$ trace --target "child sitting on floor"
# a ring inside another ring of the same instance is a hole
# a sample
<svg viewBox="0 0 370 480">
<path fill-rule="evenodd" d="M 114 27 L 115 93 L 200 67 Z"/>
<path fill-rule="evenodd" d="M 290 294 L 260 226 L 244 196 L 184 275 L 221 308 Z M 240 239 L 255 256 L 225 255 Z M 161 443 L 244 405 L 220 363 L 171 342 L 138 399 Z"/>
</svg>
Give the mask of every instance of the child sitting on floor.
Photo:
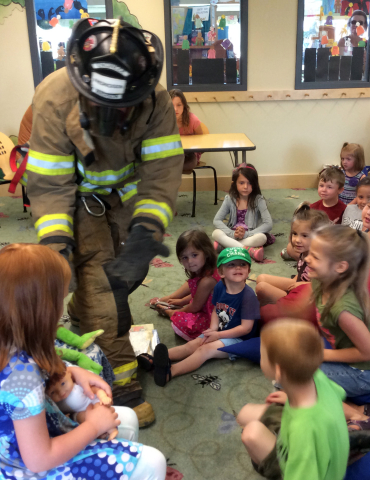
<svg viewBox="0 0 370 480">
<path fill-rule="evenodd" d="M 347 225 L 356 230 L 362 230 L 363 223 L 362 222 L 362 212 L 364 208 L 370 201 L 370 177 L 363 177 L 357 185 L 356 190 L 356 195 L 355 201 L 356 203 L 348 205 L 343 215 L 343 219 L 342 224 Z"/>
<path fill-rule="evenodd" d="M 347 207 L 340 199 L 340 195 L 343 190 L 345 181 L 345 177 L 342 171 L 334 166 L 325 169 L 319 174 L 318 195 L 322 199 L 310 205 L 312 209 L 324 211 L 328 216 L 331 222 L 335 224 L 341 224 L 343 213 Z"/>
<path fill-rule="evenodd" d="M 331 379 L 340 385 L 346 392 L 349 397 L 370 394 L 370 303 L 367 285 L 370 265 L 369 240 L 367 235 L 343 225 L 324 227 L 314 234 L 306 260 L 314 294 L 318 323 L 322 333 L 332 347 L 324 350 L 324 362 L 321 366 L 322 371 Z"/>
<path fill-rule="evenodd" d="M 257 278 L 256 294 L 262 306 L 271 303 L 276 303 L 280 298 L 284 297 L 293 289 L 305 283 L 310 281 L 307 272 L 307 266 L 305 261 L 311 241 L 311 236 L 313 232 L 323 225 L 327 224 L 329 221 L 327 214 L 322 211 L 312 209 L 308 203 L 304 202 L 299 205 L 294 213 L 291 226 L 290 243 L 294 249 L 299 255 L 297 266 L 297 274 L 293 279 L 265 274 L 261 274 Z"/>
<path fill-rule="evenodd" d="M 311 204 L 310 207 L 315 210 L 324 211 L 328 216 L 330 221 L 335 224 L 340 224 L 342 221 L 343 214 L 347 206 L 339 199 L 339 195 L 343 190 L 345 179 L 343 172 L 336 166 L 325 168 L 319 175 L 318 194 L 322 199 Z M 285 260 L 293 259 L 298 260 L 301 252 L 296 252 L 290 241 L 288 245 L 281 253 L 282 258 Z"/>
<path fill-rule="evenodd" d="M 254 467 L 258 473 L 267 478 L 276 480 L 281 479 L 287 480 L 294 479 L 337 480 L 343 479 L 346 471 L 349 449 L 349 442 L 346 421 L 341 403 L 345 396 L 344 390 L 330 380 L 318 369 L 323 359 L 323 343 L 317 331 L 309 322 L 294 320 L 279 320 L 270 324 L 261 331 L 261 367 L 267 378 L 277 380 L 286 392 L 276 392 L 267 397 L 268 404 L 262 405 L 247 404 L 239 413 L 237 420 L 243 427 L 242 440 L 250 456 Z"/>
<path fill-rule="evenodd" d="M 63 415 L 54 402 L 45 395 L 45 381 L 48 375 L 63 374 L 65 366 L 55 350 L 54 343 L 59 319 L 63 312 L 63 300 L 68 293 L 72 270 L 63 256 L 44 245 L 26 244 L 13 244 L 0 249 L 0 460 L 0 478 L 30 479 L 35 478 L 47 480 L 86 478 L 117 478 L 117 472 L 128 472 L 127 478 L 134 480 L 149 478 L 164 480 L 166 465 L 165 457 L 158 450 L 136 443 L 137 437 L 107 441 L 97 439 L 110 430 L 119 426 L 120 422 L 114 408 L 104 406 L 88 407 L 84 420 L 80 425 Z M 78 367 L 71 367 L 67 369 L 76 383 L 83 387 L 85 392 L 92 395 L 89 384 L 101 388 L 111 397 L 111 388 L 100 377 Z M 133 434 L 138 425 L 136 414 L 131 409 L 132 415 L 126 417 L 127 426 Z"/>
<path fill-rule="evenodd" d="M 150 302 L 160 314 L 171 319 L 173 330 L 180 336 L 188 341 L 195 339 L 205 330 L 209 328 L 211 319 L 212 308 L 212 293 L 215 286 L 220 279 L 216 266 L 217 256 L 212 244 L 207 234 L 203 230 L 193 229 L 182 233 L 178 239 L 176 246 L 177 257 L 184 267 L 188 280 L 177 290 L 172 294 L 159 298 L 154 298 Z M 171 308 L 165 307 L 161 302 L 167 303 Z M 177 310 L 173 310 L 173 307 L 181 307 Z M 146 362 L 141 357 L 139 361 Z"/>
<path fill-rule="evenodd" d="M 184 345 L 175 347 L 168 350 L 164 344 L 158 344 L 154 352 L 154 380 L 157 385 L 163 387 L 172 377 L 182 375 L 193 371 L 200 367 L 204 362 L 212 358 L 229 358 L 233 360 L 236 356 L 231 356 L 217 349 L 240 342 L 258 335 L 259 304 L 253 291 L 245 282 L 250 272 L 251 261 L 249 253 L 243 248 L 225 248 L 220 254 L 217 261 L 217 265 L 222 280 L 215 286 L 212 302 L 214 306 L 210 328 L 206 330 L 196 339 Z M 174 361 L 179 362 L 171 365 Z"/>
<path fill-rule="evenodd" d="M 274 242 L 274 237 L 268 233 L 272 228 L 272 220 L 265 201 L 260 190 L 257 172 L 253 165 L 244 163 L 240 165 L 233 171 L 231 187 L 213 221 L 213 223 L 216 228 L 212 233 L 212 237 L 215 241 L 215 247 L 242 247 L 246 248 L 253 259 L 260 262 L 263 261 L 264 256 L 263 247 L 266 243 L 270 244 Z M 229 216 L 227 226 L 223 221 Z"/>
<path fill-rule="evenodd" d="M 356 196 L 356 186 L 361 179 L 365 177 L 363 170 L 365 167 L 365 161 L 364 150 L 362 146 L 358 144 L 344 142 L 340 155 L 341 161 L 341 166 L 345 175 L 345 182 L 343 191 L 340 193 L 339 197 L 346 205 L 352 202 Z"/>
</svg>

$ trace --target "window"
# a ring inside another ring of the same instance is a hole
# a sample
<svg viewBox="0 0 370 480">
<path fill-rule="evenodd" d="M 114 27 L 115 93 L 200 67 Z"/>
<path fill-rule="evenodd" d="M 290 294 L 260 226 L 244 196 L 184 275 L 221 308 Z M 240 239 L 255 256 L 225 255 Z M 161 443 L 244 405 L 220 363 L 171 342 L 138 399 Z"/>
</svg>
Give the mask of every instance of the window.
<svg viewBox="0 0 370 480">
<path fill-rule="evenodd" d="M 370 0 L 299 0 L 298 10 L 296 81 L 296 89 L 350 88 L 369 87 L 369 27 L 369 16 Z"/>
<path fill-rule="evenodd" d="M 102 18 L 112 18 L 113 16 L 111 0 L 26 0 L 26 9 L 34 82 L 35 87 L 48 75 L 55 70 L 65 66 L 65 59 L 67 47 L 67 42 L 71 34 L 73 25 L 79 20 L 85 17 Z"/>
<path fill-rule="evenodd" d="M 194 91 L 247 90 L 247 22 L 248 0 L 210 0 L 202 2 L 198 0 L 165 0 L 166 55 L 167 65 L 167 79 L 168 89 L 178 88 L 184 91 Z"/>
</svg>

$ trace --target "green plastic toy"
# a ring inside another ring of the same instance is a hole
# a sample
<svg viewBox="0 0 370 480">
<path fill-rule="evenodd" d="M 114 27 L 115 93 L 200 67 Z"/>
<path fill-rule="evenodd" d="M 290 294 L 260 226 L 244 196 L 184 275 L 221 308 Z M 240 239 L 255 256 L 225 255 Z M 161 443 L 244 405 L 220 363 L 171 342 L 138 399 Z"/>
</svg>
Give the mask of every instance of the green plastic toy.
<svg viewBox="0 0 370 480">
<path fill-rule="evenodd" d="M 80 350 L 84 350 L 94 342 L 96 338 L 104 333 L 104 330 L 99 330 L 92 332 L 87 333 L 81 336 L 78 335 L 69 330 L 64 327 L 59 327 L 57 330 L 57 339 L 58 339 L 69 345 L 77 348 Z"/>
<path fill-rule="evenodd" d="M 98 375 L 99 375 L 103 368 L 102 366 L 92 360 L 86 355 L 84 353 L 66 348 L 62 348 L 56 347 L 56 350 L 58 354 L 62 359 L 67 361 L 76 363 L 80 367 L 89 370 Z"/>
<path fill-rule="evenodd" d="M 87 333 L 81 336 L 80 336 L 62 326 L 57 329 L 56 337 L 68 345 L 78 348 L 79 350 L 83 350 L 90 346 L 94 342 L 96 338 L 104 333 L 104 330 L 99 330 Z M 63 360 L 76 363 L 80 367 L 91 371 L 99 375 L 103 368 L 101 365 L 93 361 L 84 353 L 66 348 L 62 348 L 56 347 L 56 350 Z"/>
</svg>

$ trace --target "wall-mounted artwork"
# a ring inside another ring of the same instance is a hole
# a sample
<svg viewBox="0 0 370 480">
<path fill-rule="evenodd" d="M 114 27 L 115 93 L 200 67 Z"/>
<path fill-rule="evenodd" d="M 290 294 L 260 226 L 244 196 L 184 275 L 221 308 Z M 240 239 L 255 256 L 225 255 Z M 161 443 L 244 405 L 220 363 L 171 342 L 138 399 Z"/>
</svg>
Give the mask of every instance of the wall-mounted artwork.
<svg viewBox="0 0 370 480">
<path fill-rule="evenodd" d="M 131 24 L 132 25 L 137 28 L 142 28 L 136 16 L 131 14 L 128 7 L 127 6 L 124 2 L 117 0 L 112 0 L 113 6 L 113 12 L 114 18 L 119 18 L 117 17 L 122 16 L 124 21 Z"/>
<path fill-rule="evenodd" d="M 6 18 L 10 16 L 15 9 L 22 11 L 25 7 L 25 0 L 0 0 L 0 25 L 4 24 Z"/>
</svg>

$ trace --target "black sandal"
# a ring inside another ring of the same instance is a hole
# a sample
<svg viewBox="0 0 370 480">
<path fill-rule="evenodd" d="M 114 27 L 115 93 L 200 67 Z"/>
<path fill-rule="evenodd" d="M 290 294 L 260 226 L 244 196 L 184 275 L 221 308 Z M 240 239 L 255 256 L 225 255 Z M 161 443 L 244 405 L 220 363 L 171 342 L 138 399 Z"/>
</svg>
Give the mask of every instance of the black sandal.
<svg viewBox="0 0 370 480">
<path fill-rule="evenodd" d="M 137 356 L 138 365 L 143 369 L 148 372 L 154 369 L 154 357 L 151 355 L 147 353 L 145 353 Z"/>
<path fill-rule="evenodd" d="M 156 384 L 161 387 L 165 386 L 167 382 L 167 375 L 168 377 L 168 381 L 170 381 L 172 377 L 171 372 L 171 362 L 169 358 L 167 346 L 161 343 L 156 346 L 154 353 L 154 380 Z"/>
</svg>

